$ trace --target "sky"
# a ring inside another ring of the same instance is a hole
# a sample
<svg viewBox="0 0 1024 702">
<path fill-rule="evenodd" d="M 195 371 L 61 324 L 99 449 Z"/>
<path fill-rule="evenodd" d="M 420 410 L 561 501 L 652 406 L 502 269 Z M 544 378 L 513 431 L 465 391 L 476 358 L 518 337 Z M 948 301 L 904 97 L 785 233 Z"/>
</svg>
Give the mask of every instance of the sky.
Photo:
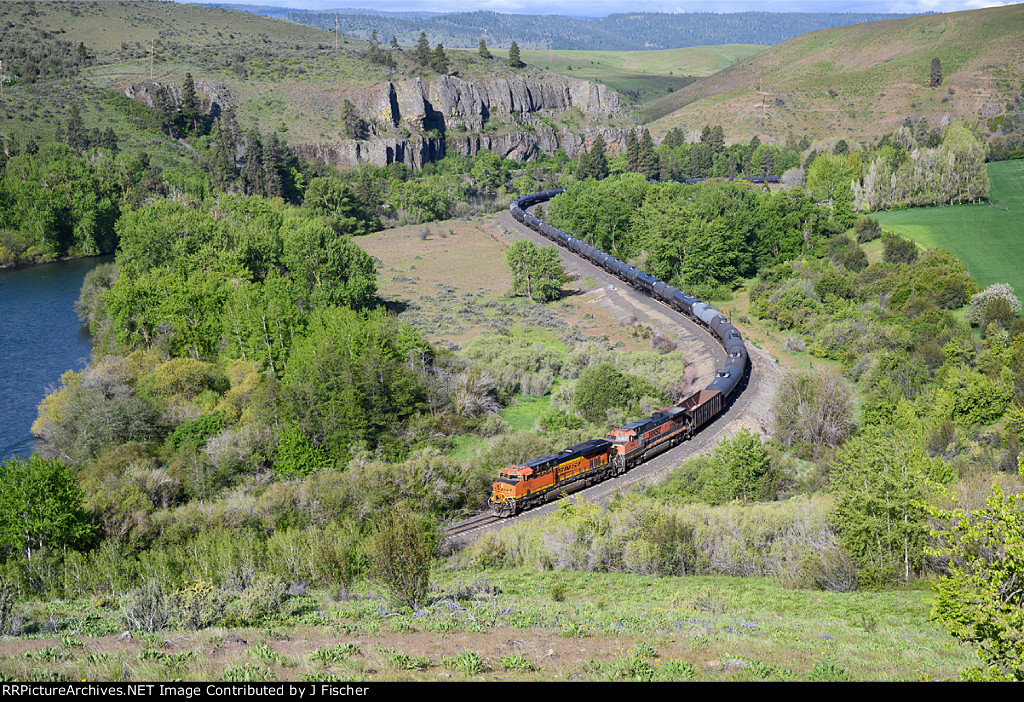
<svg viewBox="0 0 1024 702">
<path fill-rule="evenodd" d="M 215 0 L 223 2 L 321 10 L 347 7 L 397 11 L 412 10 L 447 12 L 486 10 L 505 13 L 556 14 L 576 16 L 597 17 L 619 12 L 732 12 L 755 11 L 786 12 L 862 12 L 915 14 L 930 12 L 950 12 L 1011 4 L 1015 4 L 1015 0 L 561 0 L 555 4 L 548 0 Z M 214 0 L 176 0 L 180 2 L 214 2 Z"/>
</svg>

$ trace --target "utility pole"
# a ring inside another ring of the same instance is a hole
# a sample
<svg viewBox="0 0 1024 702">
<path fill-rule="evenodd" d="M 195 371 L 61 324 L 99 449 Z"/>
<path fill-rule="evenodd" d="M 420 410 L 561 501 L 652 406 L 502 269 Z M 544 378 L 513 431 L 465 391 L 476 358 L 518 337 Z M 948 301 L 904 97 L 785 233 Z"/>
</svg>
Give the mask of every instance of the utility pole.
<svg viewBox="0 0 1024 702">
<path fill-rule="evenodd" d="M 153 71 L 155 50 L 155 38 L 151 42 L 151 53 L 150 76 L 150 80 L 152 83 L 154 75 Z"/>
<path fill-rule="evenodd" d="M 548 39 L 549 49 L 549 72 L 553 72 L 553 61 L 552 42 L 550 38 Z"/>
<path fill-rule="evenodd" d="M 336 15 L 335 22 L 335 48 L 337 51 L 338 47 L 338 32 L 339 34 L 338 25 L 338 19 Z"/>
</svg>

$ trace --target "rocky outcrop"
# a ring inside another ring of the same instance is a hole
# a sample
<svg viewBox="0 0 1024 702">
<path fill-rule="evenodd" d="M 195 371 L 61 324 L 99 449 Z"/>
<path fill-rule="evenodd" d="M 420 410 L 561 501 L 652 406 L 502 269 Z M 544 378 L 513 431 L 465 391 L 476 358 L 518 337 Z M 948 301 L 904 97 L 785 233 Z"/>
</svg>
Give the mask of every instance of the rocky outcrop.
<svg viewBox="0 0 1024 702">
<path fill-rule="evenodd" d="M 622 150 L 626 131 L 607 128 L 556 129 L 539 117 L 545 112 L 558 113 L 577 108 L 584 117 L 595 118 L 616 115 L 620 108 L 618 95 L 604 86 L 582 80 L 556 76 L 548 78 L 520 77 L 467 80 L 452 75 L 423 80 L 419 78 L 317 92 L 315 109 L 320 115 L 340 114 L 343 102 L 350 101 L 369 126 L 370 138 L 362 140 L 340 139 L 325 143 L 292 144 L 291 151 L 345 169 L 368 163 L 382 166 L 398 162 L 417 170 L 428 162 L 443 158 L 446 147 L 470 156 L 486 149 L 513 160 L 527 160 L 541 151 L 549 152 L 561 148 L 573 159 L 592 144 L 598 133 L 602 133 L 612 154 Z M 123 86 L 124 94 L 153 108 L 157 91 L 164 86 L 176 107 L 181 101 L 180 85 L 143 82 Z M 198 80 L 195 86 L 207 110 L 219 111 L 232 104 L 232 96 L 224 85 Z"/>
<path fill-rule="evenodd" d="M 563 78 L 542 81 L 525 78 L 498 78 L 468 81 L 454 76 L 443 76 L 427 81 L 415 79 L 379 84 L 368 90 L 345 91 L 340 99 L 351 101 L 364 119 L 398 126 L 404 123 L 413 129 L 448 128 L 457 124 L 471 131 L 479 131 L 489 119 L 501 119 L 511 116 L 521 116 L 545 110 L 564 111 L 574 107 L 590 117 L 617 113 L 620 106 L 618 95 L 604 86 L 586 81 Z"/>
<path fill-rule="evenodd" d="M 288 148 L 294 153 L 302 155 L 309 159 L 318 160 L 338 168 L 354 168 L 365 162 L 382 167 L 392 163 L 402 163 L 415 170 L 432 161 L 439 160 L 444 157 L 445 141 L 443 137 L 387 138 L 378 138 L 363 140 L 341 140 L 329 143 L 302 144 L 292 145 Z"/>
</svg>

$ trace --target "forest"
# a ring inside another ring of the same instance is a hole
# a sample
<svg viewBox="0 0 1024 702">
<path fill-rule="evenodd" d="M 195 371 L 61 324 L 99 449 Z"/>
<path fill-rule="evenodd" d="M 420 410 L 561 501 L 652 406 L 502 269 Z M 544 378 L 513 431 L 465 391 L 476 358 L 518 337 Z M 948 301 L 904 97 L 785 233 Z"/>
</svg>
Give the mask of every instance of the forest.
<svg viewBox="0 0 1024 702">
<path fill-rule="evenodd" d="M 709 13 L 660 13 L 646 12 L 608 15 L 600 18 L 582 18 L 552 15 L 506 14 L 484 11 L 406 17 L 399 13 L 362 14 L 354 12 L 293 11 L 284 15 L 290 21 L 334 31 L 336 21 L 339 33 L 365 39 L 374 31 L 385 37 L 397 36 L 403 44 L 411 45 L 420 31 L 425 31 L 450 48 L 475 48 L 486 28 L 490 46 L 506 48 L 515 40 L 522 48 L 545 49 L 561 49 L 633 51 L 727 44 L 751 44 L 772 45 L 811 31 L 907 16 L 881 13 L 777 13 L 763 12 Z"/>
</svg>

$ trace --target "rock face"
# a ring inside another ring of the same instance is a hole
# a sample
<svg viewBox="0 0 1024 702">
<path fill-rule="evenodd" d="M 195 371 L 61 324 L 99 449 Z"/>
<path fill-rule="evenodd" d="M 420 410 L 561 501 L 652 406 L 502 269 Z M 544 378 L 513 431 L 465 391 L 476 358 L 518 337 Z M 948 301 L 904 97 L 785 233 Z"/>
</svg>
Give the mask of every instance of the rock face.
<svg viewBox="0 0 1024 702">
<path fill-rule="evenodd" d="M 454 76 L 443 76 L 427 81 L 416 79 L 379 84 L 371 89 L 357 91 L 344 97 L 353 103 L 363 118 L 398 126 L 403 122 L 415 129 L 446 128 L 459 125 L 470 131 L 480 131 L 487 120 L 526 115 L 543 110 L 564 111 L 577 106 L 584 115 L 597 116 L 618 113 L 620 105 L 618 95 L 604 86 L 586 81 L 565 78 L 543 81 L 521 78 L 468 81 Z"/>
<path fill-rule="evenodd" d="M 540 117 L 542 112 L 558 113 L 577 108 L 586 119 L 618 115 L 620 108 L 619 95 L 600 84 L 563 77 L 544 79 L 521 77 L 468 80 L 453 76 L 441 76 L 427 80 L 418 78 L 319 93 L 318 109 L 327 114 L 338 113 L 343 102 L 350 101 L 370 127 L 368 140 L 339 139 L 326 143 L 292 144 L 292 151 L 345 169 L 368 163 L 380 166 L 398 162 L 419 170 L 425 163 L 443 158 L 446 148 L 471 156 L 485 149 L 515 160 L 529 159 L 541 151 L 562 149 L 573 159 L 589 147 L 599 133 L 603 135 L 611 154 L 624 149 L 625 130 L 584 126 L 578 129 L 556 128 Z M 232 96 L 224 85 L 198 81 L 195 86 L 207 109 L 218 111 L 232 104 Z M 124 94 L 151 107 L 160 84 L 147 82 L 124 86 Z M 174 105 L 180 102 L 181 86 L 165 84 Z"/>
</svg>

